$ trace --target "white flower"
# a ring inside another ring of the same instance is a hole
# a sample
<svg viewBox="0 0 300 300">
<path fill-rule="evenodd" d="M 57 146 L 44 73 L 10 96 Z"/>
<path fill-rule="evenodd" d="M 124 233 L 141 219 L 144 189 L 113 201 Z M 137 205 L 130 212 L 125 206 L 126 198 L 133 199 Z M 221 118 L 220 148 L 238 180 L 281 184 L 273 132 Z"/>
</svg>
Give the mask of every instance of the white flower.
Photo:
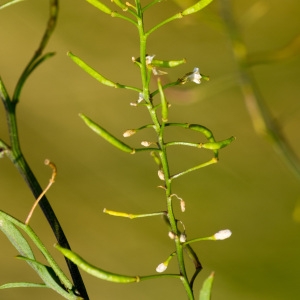
<svg viewBox="0 0 300 300">
<path fill-rule="evenodd" d="M 155 56 L 156 55 L 147 55 L 146 58 L 146 65 L 150 65 L 151 64 L 153 59 Z"/>
<path fill-rule="evenodd" d="M 136 106 L 144 100 L 143 93 L 139 93 L 139 97 L 137 101 L 135 102 L 131 102 L 130 105 L 132 106 Z"/>
<path fill-rule="evenodd" d="M 171 230 L 168 234 L 168 235 L 172 240 L 175 239 L 176 236 Z"/>
<path fill-rule="evenodd" d="M 143 101 L 144 100 L 143 93 L 139 93 L 139 97 L 137 101 L 137 103 L 139 103 Z"/>
<path fill-rule="evenodd" d="M 132 129 L 130 129 L 126 131 L 123 133 L 124 138 L 125 137 L 129 137 L 135 134 L 136 132 L 136 130 Z"/>
<path fill-rule="evenodd" d="M 181 84 L 185 84 L 186 82 L 191 81 L 197 84 L 199 84 L 201 83 L 201 79 L 202 77 L 200 73 L 199 72 L 199 68 L 195 67 L 197 68 L 194 68 L 193 72 L 190 72 L 186 74 L 181 78 L 179 79 L 181 83 Z"/>
<path fill-rule="evenodd" d="M 180 203 L 181 211 L 184 212 L 186 208 L 185 203 L 186 202 L 182 199 L 181 198 Z"/>
<path fill-rule="evenodd" d="M 201 79 L 202 77 L 199 72 L 199 68 L 194 68 L 193 72 L 187 76 L 187 81 L 191 81 L 197 84 L 200 84 L 201 83 Z"/>
<path fill-rule="evenodd" d="M 157 69 L 155 66 L 151 65 L 152 62 L 155 56 L 156 55 L 147 55 L 146 58 L 146 64 L 149 69 L 152 69 L 153 74 L 157 76 L 158 75 L 164 75 L 168 73 Z"/>
<path fill-rule="evenodd" d="M 180 236 L 180 241 L 181 243 L 185 243 L 186 242 L 186 238 L 187 238 L 185 233 L 182 233 Z"/>
<path fill-rule="evenodd" d="M 230 230 L 226 229 L 227 230 L 222 230 L 214 234 L 214 239 L 217 240 L 223 240 L 229 238 L 232 234 L 232 232 Z"/>
<path fill-rule="evenodd" d="M 145 147 L 149 147 L 152 143 L 147 141 L 143 141 L 142 140 L 141 145 Z"/>
<path fill-rule="evenodd" d="M 156 272 L 160 273 L 164 272 L 167 268 L 167 264 L 163 263 L 162 263 L 158 265 L 156 269 Z"/>
<path fill-rule="evenodd" d="M 158 170 L 158 176 L 160 180 L 165 180 L 164 174 L 162 170 Z"/>
</svg>

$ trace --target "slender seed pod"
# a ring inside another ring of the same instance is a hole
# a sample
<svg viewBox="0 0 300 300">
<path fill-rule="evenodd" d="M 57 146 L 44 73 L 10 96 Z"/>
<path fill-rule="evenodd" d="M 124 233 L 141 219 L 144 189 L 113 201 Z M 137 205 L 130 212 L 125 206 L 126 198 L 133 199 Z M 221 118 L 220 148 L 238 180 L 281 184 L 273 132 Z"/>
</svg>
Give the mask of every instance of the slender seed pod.
<svg viewBox="0 0 300 300">
<path fill-rule="evenodd" d="M 199 1 L 195 4 L 188 8 L 184 10 L 181 14 L 184 16 L 195 13 L 202 9 L 212 2 L 214 0 L 201 0 Z"/>
<path fill-rule="evenodd" d="M 112 11 L 112 10 L 102 3 L 100 1 L 96 0 L 85 0 L 94 6 L 99 9 L 103 12 L 107 14 L 111 15 Z"/>
<path fill-rule="evenodd" d="M 162 120 L 164 123 L 168 121 L 168 104 L 166 100 L 165 96 L 161 83 L 160 78 L 158 78 L 158 87 L 160 95 L 161 100 L 162 116 Z"/>
<path fill-rule="evenodd" d="M 110 143 L 117 148 L 125 152 L 133 154 L 135 153 L 135 149 L 132 148 L 115 137 L 108 132 L 103 128 L 84 115 L 83 114 L 79 114 L 79 115 L 86 124 L 91 129 L 104 139 Z"/>
<path fill-rule="evenodd" d="M 92 265 L 87 262 L 77 254 L 68 249 L 62 247 L 57 244 L 56 243 L 55 248 L 58 250 L 66 257 L 80 268 L 89 274 L 96 277 L 107 281 L 119 283 L 126 283 L 139 282 L 140 278 L 137 276 L 131 276 L 121 275 L 105 271 Z"/>
<path fill-rule="evenodd" d="M 193 130 L 201 132 L 210 142 L 215 142 L 215 141 L 214 137 L 212 133 L 209 129 L 204 126 L 196 124 L 189 124 L 188 128 Z"/>
<path fill-rule="evenodd" d="M 213 142 L 200 144 L 200 147 L 203 148 L 213 150 L 217 150 L 223 148 L 227 146 L 237 138 L 233 137 L 231 137 L 225 140 L 218 142 Z"/>
<path fill-rule="evenodd" d="M 118 0 L 110 0 L 113 2 L 118 6 L 124 11 L 127 11 L 128 10 L 128 6 L 125 5 L 122 1 Z"/>
<path fill-rule="evenodd" d="M 152 65 L 156 67 L 170 68 L 178 66 L 182 64 L 186 63 L 186 59 L 184 57 L 182 60 L 172 61 L 156 60 L 153 59 L 151 62 L 151 66 Z"/>
<path fill-rule="evenodd" d="M 107 86 L 113 87 L 117 88 L 118 86 L 117 84 L 107 79 L 100 74 L 95 70 L 88 65 L 78 57 L 73 54 L 72 52 L 68 52 L 67 55 L 80 67 L 90 75 L 98 81 L 103 84 Z"/>
</svg>

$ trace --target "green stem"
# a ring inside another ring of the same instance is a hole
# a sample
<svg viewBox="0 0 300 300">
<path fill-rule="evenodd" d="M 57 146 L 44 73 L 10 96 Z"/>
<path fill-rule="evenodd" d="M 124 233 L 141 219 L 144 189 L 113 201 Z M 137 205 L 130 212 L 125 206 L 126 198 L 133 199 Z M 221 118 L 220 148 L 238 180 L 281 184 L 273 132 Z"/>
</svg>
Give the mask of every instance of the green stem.
<svg viewBox="0 0 300 300">
<path fill-rule="evenodd" d="M 21 150 L 18 132 L 16 113 L 16 107 L 19 101 L 21 91 L 28 77 L 35 68 L 48 57 L 52 56 L 52 54 L 41 55 L 55 27 L 58 13 L 58 0 L 50 0 L 50 16 L 45 33 L 37 50 L 21 75 L 14 92 L 12 100 L 11 101 L 7 93 L 3 82 L 1 80 L 1 96 L 5 109 L 10 141 L 10 150 L 6 149 L 5 153 L 12 162 L 31 190 L 35 198 L 37 199 L 43 191 L 27 162 Z M 70 249 L 70 246 L 61 226 L 46 196 L 44 196 L 39 203 L 42 210 L 59 244 L 64 247 Z M 82 279 L 78 268 L 74 263 L 67 259 L 66 261 L 75 286 L 83 299 L 89 299 Z"/>
<path fill-rule="evenodd" d="M 138 19 L 138 28 L 140 40 L 140 64 L 144 99 L 147 104 L 146 106 L 148 110 L 156 132 L 158 141 L 157 142 L 159 150 L 158 152 L 164 177 L 165 185 L 165 191 L 167 202 L 167 216 L 170 224 L 171 230 L 175 235 L 175 245 L 179 269 L 181 277 L 180 278 L 186 290 L 189 300 L 194 300 L 193 292 L 190 286 L 185 267 L 183 251 L 183 247 L 179 239 L 179 231 L 177 227 L 177 222 L 173 211 L 172 198 L 171 181 L 168 160 L 166 149 L 166 145 L 163 137 L 165 125 L 164 120 L 161 124 L 158 118 L 156 107 L 153 106 L 149 92 L 149 85 L 151 73 L 148 69 L 146 63 L 146 48 L 147 38 L 151 32 L 158 28 L 158 26 L 146 33 L 144 32 L 143 17 L 143 12 L 139 0 L 136 0 Z M 170 18 L 160 26 L 172 20 Z"/>
<path fill-rule="evenodd" d="M 160 23 L 149 30 L 146 34 L 148 36 L 156 30 L 166 24 L 174 20 L 182 18 L 184 16 L 180 13 L 178 13 Z"/>
</svg>

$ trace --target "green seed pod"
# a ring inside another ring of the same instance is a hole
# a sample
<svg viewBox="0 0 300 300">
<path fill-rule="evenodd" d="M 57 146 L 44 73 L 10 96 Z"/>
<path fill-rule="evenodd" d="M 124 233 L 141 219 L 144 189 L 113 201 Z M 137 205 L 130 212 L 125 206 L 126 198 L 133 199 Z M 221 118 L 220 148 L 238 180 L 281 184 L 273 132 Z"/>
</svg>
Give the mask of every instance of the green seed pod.
<svg viewBox="0 0 300 300">
<path fill-rule="evenodd" d="M 178 66 L 182 64 L 186 63 L 186 59 L 184 57 L 182 60 L 174 61 L 170 60 L 172 61 L 155 60 L 154 59 L 151 61 L 151 65 L 157 67 L 170 68 Z"/>
<path fill-rule="evenodd" d="M 200 147 L 203 148 L 213 150 L 217 150 L 223 148 L 227 146 L 237 138 L 233 137 L 231 137 L 225 140 L 218 142 L 212 142 L 208 143 L 200 144 Z"/>
<path fill-rule="evenodd" d="M 85 0 L 94 6 L 99 9 L 103 12 L 107 14 L 111 15 L 112 11 L 112 10 L 102 3 L 100 1 L 96 0 Z"/>
<path fill-rule="evenodd" d="M 80 67 L 90 75 L 98 81 L 103 84 L 107 86 L 113 87 L 117 88 L 118 86 L 117 84 L 107 79 L 100 74 L 95 70 L 88 65 L 78 57 L 73 54 L 74 53 L 68 52 L 67 55 Z"/>
<path fill-rule="evenodd" d="M 124 11 L 127 11 L 128 7 L 128 6 L 125 5 L 122 1 L 118 0 L 110 0 L 113 2 L 118 6 Z"/>
<path fill-rule="evenodd" d="M 201 132 L 210 142 L 214 143 L 215 141 L 214 137 L 212 133 L 209 129 L 204 126 L 196 124 L 191 124 L 187 127 L 190 129 Z"/>
<path fill-rule="evenodd" d="M 164 123 L 168 121 L 168 104 L 166 100 L 165 96 L 161 83 L 160 78 L 158 78 L 158 87 L 160 95 L 162 108 L 162 120 Z"/>
<path fill-rule="evenodd" d="M 121 275 L 105 271 L 90 264 L 78 255 L 70 250 L 62 247 L 58 245 L 55 245 L 55 248 L 58 250 L 66 257 L 80 268 L 85 271 L 89 274 L 96 277 L 107 281 L 119 283 L 126 283 L 139 282 L 140 278 L 137 276 L 131 276 Z"/>
<path fill-rule="evenodd" d="M 112 135 L 103 128 L 84 115 L 83 114 L 79 114 L 79 115 L 87 125 L 87 126 L 95 132 L 104 139 L 110 143 L 117 148 L 125 152 L 133 154 L 135 153 L 135 149 L 132 148 L 121 141 Z"/>
<path fill-rule="evenodd" d="M 195 13 L 199 11 L 205 7 L 213 1 L 214 0 L 201 0 L 192 6 L 184 10 L 181 14 L 184 16 Z"/>
</svg>

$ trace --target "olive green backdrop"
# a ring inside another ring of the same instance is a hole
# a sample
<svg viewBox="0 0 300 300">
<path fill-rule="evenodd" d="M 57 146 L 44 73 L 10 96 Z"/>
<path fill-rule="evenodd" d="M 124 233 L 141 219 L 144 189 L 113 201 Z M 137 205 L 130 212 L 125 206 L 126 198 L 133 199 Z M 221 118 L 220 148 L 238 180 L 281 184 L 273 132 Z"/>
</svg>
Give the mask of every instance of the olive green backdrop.
<svg viewBox="0 0 300 300">
<path fill-rule="evenodd" d="M 131 63 L 131 56 L 138 57 L 138 36 L 132 25 L 105 15 L 82 0 L 61 0 L 58 25 L 46 50 L 57 52 L 56 56 L 45 63 L 34 72 L 23 90 L 18 108 L 20 133 L 23 151 L 43 187 L 47 185 L 51 171 L 42 163 L 47 157 L 58 166 L 58 176 L 48 195 L 74 250 L 96 265 L 110 271 L 133 275 L 153 274 L 157 266 L 173 251 L 173 244 L 168 237 L 166 225 L 158 217 L 134 220 L 111 217 L 102 213 L 103 208 L 136 213 L 165 210 L 164 194 L 158 187 L 157 168 L 147 152 L 131 156 L 120 152 L 90 131 L 78 117 L 78 113 L 83 112 L 120 138 L 126 129 L 138 127 L 150 120 L 143 108 L 132 108 L 129 103 L 138 99 L 135 92 L 113 89 L 103 86 L 87 75 L 66 56 L 66 52 L 71 50 L 108 78 L 124 84 L 139 85 L 139 70 Z M 212 130 L 218 140 L 234 135 L 238 140 L 220 152 L 220 163 L 195 172 L 174 181 L 174 191 L 186 200 L 186 212 L 178 215 L 186 226 L 188 238 L 211 235 L 221 229 L 230 228 L 234 234 L 226 241 L 197 243 L 194 247 L 204 267 L 196 282 L 196 292 L 212 269 L 216 272 L 212 299 L 233 300 L 267 300 L 300 299 L 300 181 L 291 173 L 273 150 L 269 142 L 258 136 L 253 129 L 236 76 L 237 69 L 227 35 L 218 22 L 219 0 L 215 2 L 202 12 L 171 23 L 158 31 L 150 38 L 148 52 L 156 55 L 157 59 L 188 59 L 186 64 L 168 72 L 169 79 L 175 80 L 196 66 L 212 80 L 198 86 L 191 84 L 168 91 L 167 97 L 171 104 L 170 121 L 202 124 Z M 11 94 L 18 77 L 39 43 L 48 18 L 48 1 L 29 0 L 0 11 L 0 73 Z M 250 52 L 280 49 L 300 33 L 300 2 L 296 0 L 235 1 L 232 6 Z M 299 129 L 300 123 L 300 54 L 292 58 L 276 63 L 254 67 L 253 71 L 264 99 L 296 153 L 300 153 Z M 137 284 L 121 285 L 104 282 L 82 273 L 91 299 L 141 299 L 145 300 L 185 299 L 185 292 L 180 282 L 173 279 L 155 280 Z M 0 159 L 0 208 L 24 221 L 34 200 L 29 190 L 7 158 Z M 0 284 L 17 281 L 41 281 L 25 262 L 14 259 L 16 252 L 2 233 L 0 239 Z M 172 173 L 182 170 L 209 158 L 206 150 L 186 149 L 179 147 L 170 153 Z M 51 290 L 41 289 L 0 290 L 0 298 L 5 300 L 26 299 L 62 299 Z M 164 1 L 151 9 L 145 23 L 152 25 L 182 9 L 178 3 L 192 3 L 192 1 Z M 63 266 L 63 260 L 52 246 L 55 240 L 39 209 L 34 214 L 31 225 Z M 3 106 L 0 107 L 0 137 L 8 142 Z M 136 146 L 140 140 L 151 139 L 151 132 L 145 131 L 127 141 Z M 198 141 L 196 136 L 180 131 L 182 139 Z M 175 259 L 170 266 L 169 271 L 176 271 Z"/>
</svg>

